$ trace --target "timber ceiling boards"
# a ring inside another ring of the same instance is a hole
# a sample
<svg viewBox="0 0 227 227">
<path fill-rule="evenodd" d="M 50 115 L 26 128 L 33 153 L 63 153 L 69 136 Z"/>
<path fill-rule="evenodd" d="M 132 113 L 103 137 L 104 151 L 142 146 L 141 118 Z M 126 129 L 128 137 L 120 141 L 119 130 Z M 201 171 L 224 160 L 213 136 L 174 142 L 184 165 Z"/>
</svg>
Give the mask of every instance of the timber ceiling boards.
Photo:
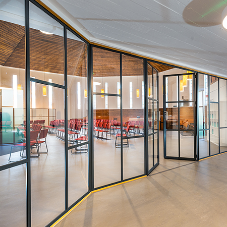
<svg viewBox="0 0 227 227">
<path fill-rule="evenodd" d="M 141 1 L 131 0 L 67 0 L 43 0 L 41 1 L 53 10 L 87 38 L 92 42 L 127 51 L 159 60 L 210 73 L 226 77 L 227 73 L 227 31 L 222 28 L 221 21 L 221 14 L 223 10 L 227 5 L 227 2 L 223 0 L 145 0 Z"/>
</svg>

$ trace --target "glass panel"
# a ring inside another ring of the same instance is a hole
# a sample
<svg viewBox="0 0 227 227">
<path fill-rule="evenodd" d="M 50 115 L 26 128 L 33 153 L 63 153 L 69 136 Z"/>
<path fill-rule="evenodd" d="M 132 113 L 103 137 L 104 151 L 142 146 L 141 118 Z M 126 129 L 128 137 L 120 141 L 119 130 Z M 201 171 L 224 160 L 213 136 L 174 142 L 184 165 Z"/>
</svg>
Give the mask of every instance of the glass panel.
<svg viewBox="0 0 227 227">
<path fill-rule="evenodd" d="M 153 132 L 153 101 L 148 99 L 148 134 L 154 133 Z"/>
<path fill-rule="evenodd" d="M 153 79 L 154 93 L 154 99 L 158 100 L 157 99 L 158 97 L 157 90 L 158 90 L 157 87 L 158 73 L 157 74 L 156 70 L 154 70 Z"/>
<path fill-rule="evenodd" d="M 154 101 L 154 129 L 157 130 L 158 128 L 159 119 L 158 118 L 158 114 L 157 103 L 158 102 Z"/>
<path fill-rule="evenodd" d="M 199 129 L 206 129 L 209 127 L 208 122 L 208 112 L 209 108 L 208 95 L 208 77 L 207 75 L 199 74 L 199 95 L 198 99 L 199 109 Z"/>
<path fill-rule="evenodd" d="M 220 101 L 219 99 L 220 111 L 220 127 L 227 127 L 227 114 L 226 116 L 227 110 L 227 89 L 226 84 L 227 86 L 227 80 L 219 79 L 220 80 L 219 83 L 219 93 L 220 91 L 219 95 Z"/>
<path fill-rule="evenodd" d="M 25 165 L 20 165 L 0 172 L 0 180 L 1 184 L 0 189 L 0 214 L 1 226 L 19 227 L 23 227 L 26 226 L 26 165 L 24 164 Z"/>
<path fill-rule="evenodd" d="M 128 130 L 127 134 L 128 138 L 127 145 L 124 146 L 124 162 L 123 166 L 124 170 L 124 179 L 125 179 L 140 175 L 144 173 L 144 138 L 129 138 L 135 136 L 144 136 L 144 107 L 143 82 L 143 61 L 144 60 L 124 55 L 122 57 L 122 69 L 123 67 L 122 76 L 123 74 L 122 80 L 123 84 L 122 85 L 123 93 L 122 91 L 123 119 L 123 124 L 127 125 Z"/>
<path fill-rule="evenodd" d="M 209 156 L 209 130 L 205 130 L 203 131 L 199 131 L 199 157 L 201 160 L 201 158 Z"/>
<path fill-rule="evenodd" d="M 180 130 L 185 130 L 183 131 L 190 130 L 194 130 L 194 107 L 190 106 L 188 106 L 189 102 L 185 102 L 187 103 L 181 103 L 180 112 Z"/>
<path fill-rule="evenodd" d="M 149 98 L 153 98 L 153 90 L 152 83 L 153 85 L 152 79 L 153 81 L 152 77 L 153 73 L 153 68 L 148 64 L 147 63 L 148 77 L 148 96 Z"/>
<path fill-rule="evenodd" d="M 101 93 L 120 94 L 120 54 L 115 52 L 104 50 L 100 48 L 93 48 L 93 84 L 96 85 L 96 93 Z"/>
<path fill-rule="evenodd" d="M 50 101 L 52 104 L 52 109 L 55 109 L 56 113 L 56 118 L 47 125 L 44 126 L 38 122 L 37 124 L 33 123 L 32 125 L 30 135 L 32 141 L 37 140 L 31 150 L 31 155 L 37 157 L 31 159 L 32 193 L 32 225 L 37 226 L 45 226 L 62 212 L 64 211 L 65 207 L 65 163 L 64 124 L 64 89 L 46 86 L 47 95 L 43 96 L 43 85 L 32 82 L 31 89 L 31 96 L 35 98 L 35 103 L 37 108 L 48 109 Z"/>
<path fill-rule="evenodd" d="M 153 140 L 154 135 L 150 135 L 149 137 L 148 135 L 148 165 L 150 170 L 152 168 L 154 164 L 152 163 L 154 162 L 153 159 L 154 154 L 153 153 L 154 148 L 153 150 L 153 148 L 154 144 L 152 143 L 154 143 Z"/>
<path fill-rule="evenodd" d="M 87 45 L 78 39 L 75 35 L 68 31 L 67 34 L 67 71 L 68 92 L 67 90 L 68 98 L 68 141 L 70 146 L 81 144 L 88 141 L 88 98 L 87 79 Z M 68 171 L 69 175 L 69 188 L 68 193 L 69 201 L 69 205 L 73 204 L 79 198 L 88 191 L 88 145 L 80 145 L 82 146 L 69 150 L 69 167 Z"/>
<path fill-rule="evenodd" d="M 219 141 L 218 124 L 219 126 L 218 117 L 218 103 L 211 103 L 210 106 L 210 117 L 211 115 L 210 122 L 210 149 L 211 155 L 219 152 Z"/>
<path fill-rule="evenodd" d="M 94 132 L 94 173 L 95 187 L 97 187 L 116 182 L 121 180 L 121 133 L 120 110 L 116 108 L 117 104 L 117 97 L 111 96 L 106 96 L 102 98 L 101 95 L 94 95 L 97 101 L 97 108 L 93 104 Z M 110 104 L 111 104 L 108 109 L 105 109 L 105 102 L 101 100 L 105 100 L 105 97 L 107 97 Z M 127 133 L 127 126 L 124 125 L 124 129 L 123 134 Z M 123 143 L 127 143 L 127 139 L 124 139 Z"/>
<path fill-rule="evenodd" d="M 178 76 L 170 76 L 166 77 L 166 102 L 171 101 L 178 101 Z"/>
<path fill-rule="evenodd" d="M 180 101 L 193 101 L 194 99 L 193 86 L 194 88 L 193 83 L 193 74 L 189 75 L 183 75 L 179 76 L 179 82 L 180 96 L 179 94 L 180 98 Z M 189 103 L 189 105 L 192 105 L 192 103 Z"/>
<path fill-rule="evenodd" d="M 218 102 L 218 79 L 219 78 L 215 77 L 210 76 L 210 102 Z"/>
<path fill-rule="evenodd" d="M 194 131 L 181 131 L 180 134 L 180 157 L 193 158 L 194 158 Z"/>
<path fill-rule="evenodd" d="M 167 113 L 166 120 L 166 129 L 173 129 L 178 130 L 178 107 L 174 107 L 172 108 L 166 108 Z M 174 105 L 176 106 L 176 104 Z"/>
<path fill-rule="evenodd" d="M 158 136 L 157 131 L 155 131 L 156 133 L 154 135 L 154 166 L 158 161 Z"/>
<path fill-rule="evenodd" d="M 24 121 L 26 120 L 25 103 L 25 60 L 25 35 L 24 0 L 16 0 L 14 1 L 1 1 L 0 8 L 0 29 L 1 27 L 0 50 L 0 109 L 1 113 L 0 118 L 0 165 L 6 164 L 10 161 L 17 161 L 21 160 L 20 152 L 26 145 L 23 134 L 26 125 Z"/>
<path fill-rule="evenodd" d="M 226 152 L 227 150 L 227 128 L 223 129 L 221 129 L 220 132 L 220 152 Z"/>
<path fill-rule="evenodd" d="M 58 84 L 64 84 L 64 48 L 63 27 L 59 23 L 37 7 L 30 2 L 29 26 L 30 26 L 29 32 L 30 36 L 30 70 L 31 68 L 30 76 L 34 78 Z"/>
<path fill-rule="evenodd" d="M 179 153 L 178 152 L 178 131 L 166 131 L 166 156 L 178 157 Z"/>
</svg>

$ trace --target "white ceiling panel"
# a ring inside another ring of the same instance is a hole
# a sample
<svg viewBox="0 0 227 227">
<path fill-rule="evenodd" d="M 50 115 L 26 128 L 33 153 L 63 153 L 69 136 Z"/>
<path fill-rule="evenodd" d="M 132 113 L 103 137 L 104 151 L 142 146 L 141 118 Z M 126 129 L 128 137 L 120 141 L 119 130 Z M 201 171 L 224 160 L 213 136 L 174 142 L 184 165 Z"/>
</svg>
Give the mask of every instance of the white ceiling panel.
<svg viewBox="0 0 227 227">
<path fill-rule="evenodd" d="M 159 60 L 222 76 L 227 76 L 227 30 L 223 29 L 221 23 L 221 13 L 227 5 L 227 1 L 215 0 L 143 0 L 141 1 L 135 0 L 48 0 L 43 0 L 44 3 L 79 31 L 90 41 L 153 58 Z"/>
</svg>

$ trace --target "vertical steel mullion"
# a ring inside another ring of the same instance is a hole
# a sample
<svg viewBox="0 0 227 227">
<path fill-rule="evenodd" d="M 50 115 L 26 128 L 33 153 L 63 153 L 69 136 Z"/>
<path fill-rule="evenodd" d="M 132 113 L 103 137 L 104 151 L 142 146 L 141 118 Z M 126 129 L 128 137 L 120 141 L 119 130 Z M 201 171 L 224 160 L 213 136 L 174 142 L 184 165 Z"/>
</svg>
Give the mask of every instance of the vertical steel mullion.
<svg viewBox="0 0 227 227">
<path fill-rule="evenodd" d="M 179 79 L 179 74 L 177 77 L 178 82 L 177 86 L 178 96 L 178 156 L 180 159 L 180 101 L 179 103 L 180 99 L 180 95 L 179 82 L 180 82 Z"/>
<path fill-rule="evenodd" d="M 198 126 L 198 110 L 199 112 L 198 106 L 199 108 L 198 101 L 198 92 L 199 78 L 198 73 L 194 73 L 193 76 L 193 93 L 194 101 L 193 99 L 194 107 L 194 159 L 197 160 L 198 160 L 198 156 L 196 155 L 199 151 L 198 150 L 198 141 L 199 133 L 197 133 L 199 129 L 197 126 Z"/>
<path fill-rule="evenodd" d="M 166 158 L 166 76 L 163 76 L 163 142 L 164 154 L 164 158 Z"/>
<path fill-rule="evenodd" d="M 121 128 L 121 180 L 122 182 L 124 178 L 123 177 L 123 173 L 124 175 L 123 170 L 123 130 L 122 132 L 123 128 L 123 113 L 122 106 L 123 108 L 122 103 L 122 53 L 120 53 L 120 112 Z"/>
<path fill-rule="evenodd" d="M 65 210 L 69 209 L 68 208 L 68 112 L 67 87 L 67 31 L 65 25 L 64 28 L 64 84 L 65 88 L 64 91 L 64 95 L 65 107 L 64 105 L 65 112 L 64 110 L 65 118 Z"/>
<path fill-rule="evenodd" d="M 219 142 L 219 154 L 220 152 L 220 85 L 219 87 L 220 83 L 220 78 L 218 78 L 218 128 Z"/>
<path fill-rule="evenodd" d="M 154 153 L 155 155 L 154 148 L 154 141 L 155 137 L 154 132 L 154 123 L 155 119 L 154 114 L 155 114 L 154 107 L 154 69 L 152 66 L 152 99 L 153 97 L 152 102 L 152 114 L 153 122 L 152 120 L 153 135 L 153 167 L 154 165 Z"/>
<path fill-rule="evenodd" d="M 211 77 L 207 75 L 208 79 L 208 103 L 209 107 L 208 110 L 209 124 L 209 157 L 210 155 L 210 81 Z"/>
<path fill-rule="evenodd" d="M 30 45 L 29 40 L 30 42 L 29 35 L 29 0 L 25 0 L 25 66 L 26 86 L 26 93 L 25 91 L 26 99 L 26 157 L 28 161 L 27 164 L 26 185 L 26 225 L 27 227 L 31 227 L 31 172 L 30 151 Z"/>
<path fill-rule="evenodd" d="M 199 73 L 197 73 L 196 84 L 196 101 L 195 99 L 196 103 L 195 101 L 196 105 L 196 115 L 197 113 L 196 120 L 196 125 L 193 126 L 196 128 L 196 147 L 197 153 L 196 151 L 197 157 L 196 161 L 197 160 L 198 162 L 199 158 Z"/>
<path fill-rule="evenodd" d="M 143 60 L 144 76 L 144 93 L 145 91 L 144 98 L 144 174 L 148 175 L 149 168 L 148 159 L 148 75 L 147 64 L 147 60 L 145 59 Z"/>
<path fill-rule="evenodd" d="M 156 71 L 157 79 L 156 77 L 157 83 L 157 125 L 158 123 L 157 127 L 158 131 L 157 129 L 157 163 L 159 163 L 159 125 L 160 123 L 159 118 L 160 120 L 159 116 L 160 118 L 159 113 L 159 76 L 158 71 Z"/>
<path fill-rule="evenodd" d="M 88 181 L 89 191 L 93 191 L 94 189 L 94 145 L 93 126 L 94 128 L 93 119 L 93 58 L 92 45 L 90 44 L 88 44 L 87 58 L 88 60 L 87 65 L 88 63 L 88 71 L 87 69 L 88 77 L 88 126 L 89 146 L 89 152 L 88 157 L 89 155 L 88 162 Z"/>
</svg>

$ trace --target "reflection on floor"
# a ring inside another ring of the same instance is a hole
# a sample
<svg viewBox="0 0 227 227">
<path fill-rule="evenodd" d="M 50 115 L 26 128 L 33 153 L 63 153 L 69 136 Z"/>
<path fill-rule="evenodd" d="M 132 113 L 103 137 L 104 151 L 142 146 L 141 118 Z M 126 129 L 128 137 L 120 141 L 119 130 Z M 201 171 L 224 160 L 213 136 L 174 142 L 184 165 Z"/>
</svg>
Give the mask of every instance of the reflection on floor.
<svg viewBox="0 0 227 227">
<path fill-rule="evenodd" d="M 209 160 L 208 165 L 193 162 L 176 160 L 167 160 L 163 158 L 163 132 L 160 132 L 160 165 L 151 173 L 151 177 L 128 184 L 101 192 L 93 195 L 75 210 L 75 212 L 79 210 L 79 213 L 75 213 L 74 223 L 84 226 L 102 226 L 126 225 L 130 218 L 132 222 L 128 226 L 142 226 L 144 216 L 139 213 L 138 208 L 143 214 L 148 208 L 149 213 L 144 219 L 155 217 L 151 210 L 159 213 L 168 212 L 170 207 L 175 205 L 174 202 L 177 191 L 183 193 L 183 202 L 187 201 L 186 195 L 181 190 L 179 185 L 194 190 L 194 188 L 188 184 L 195 181 L 199 184 L 195 187 L 200 187 L 200 180 L 212 179 L 212 172 L 213 168 Z M 47 134 L 48 154 L 41 154 L 39 158 L 31 158 L 32 197 L 32 226 L 44 226 L 50 222 L 64 210 L 65 181 L 64 174 L 65 161 L 64 150 L 64 142 L 56 138 L 55 134 Z M 0 214 L 1 226 L 15 226 L 19 227 L 25 226 L 26 218 L 26 166 L 24 165 L 0 172 L 0 179 L 1 183 L 0 192 Z M 95 187 L 97 187 L 120 180 L 120 161 L 121 149 L 115 147 L 115 136 L 111 136 L 111 140 L 105 140 L 95 139 L 94 148 L 95 168 Z M 69 206 L 87 192 L 88 172 L 88 153 L 80 153 L 72 154 L 69 150 Z M 137 138 L 129 139 L 129 146 L 125 146 L 123 159 L 124 163 L 124 179 L 143 174 L 144 142 L 143 137 Z M 62 221 L 60 226 L 71 226 L 71 218 L 67 218 Z M 2 155 L 0 158 L 0 165 L 7 163 L 9 155 Z M 19 152 L 12 153 L 12 161 L 20 160 Z M 182 207 L 187 207 L 188 205 L 180 202 L 178 196 L 178 204 L 181 208 L 174 208 L 182 211 Z M 194 173 L 198 168 L 201 170 L 196 178 Z M 103 201 L 106 195 L 106 202 L 96 204 L 97 200 Z M 41 151 L 45 151 L 46 147 L 42 144 Z M 165 199 L 169 208 L 165 208 Z M 209 180 L 204 183 L 210 186 Z M 93 210 L 93 204 L 97 208 Z M 102 216 L 101 212 L 107 212 Z M 119 220 L 122 220 L 122 224 L 119 224 Z M 204 170 L 208 171 L 207 176 Z M 157 205 L 157 212 L 154 210 Z M 206 175 L 206 179 L 201 178 Z M 190 190 L 188 195 L 192 195 Z M 167 197 L 172 195 L 172 199 Z M 82 206 L 87 206 L 86 210 Z M 220 162 L 224 164 L 221 158 Z M 226 156 L 221 155 L 220 158 Z M 200 193 L 208 193 L 201 191 Z M 94 216 L 94 220 L 90 218 Z"/>
<path fill-rule="evenodd" d="M 203 227 L 226 226 L 227 220 L 226 212 L 227 208 L 227 194 L 225 193 L 227 185 L 227 181 L 226 177 L 227 171 L 226 167 L 227 157 L 227 153 L 199 162 L 186 162 L 180 167 L 128 183 L 98 192 L 92 194 L 56 226 L 63 227 L 75 226 L 80 227 L 101 226 L 116 227 L 114 226 L 147 227 L 153 226 L 162 227 L 187 227 L 196 226 Z M 168 162 L 176 162 L 169 160 Z"/>
</svg>

